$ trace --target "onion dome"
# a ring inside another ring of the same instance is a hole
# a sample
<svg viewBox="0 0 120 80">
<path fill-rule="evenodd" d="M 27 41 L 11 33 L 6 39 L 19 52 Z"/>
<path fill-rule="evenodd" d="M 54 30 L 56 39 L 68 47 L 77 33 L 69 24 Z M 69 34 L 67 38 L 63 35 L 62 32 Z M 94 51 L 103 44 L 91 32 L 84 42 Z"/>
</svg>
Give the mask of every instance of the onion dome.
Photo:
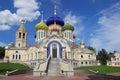
<svg viewBox="0 0 120 80">
<path fill-rule="evenodd" d="M 55 21 L 56 23 L 57 24 L 63 26 L 64 25 L 64 21 L 59 17 L 56 15 L 53 16 L 47 19 L 46 23 L 48 26 L 52 24 L 54 24 Z"/>
<path fill-rule="evenodd" d="M 66 30 L 70 30 L 74 31 L 74 26 L 70 25 L 72 24 L 67 23 L 62 27 L 62 31 Z"/>
<path fill-rule="evenodd" d="M 76 38 L 77 37 L 73 34 L 72 36 L 74 40 Z"/>
<path fill-rule="evenodd" d="M 43 11 L 42 13 L 41 20 L 37 25 L 36 23 L 35 29 L 38 30 L 43 30 L 47 31 L 48 30 L 48 26 L 44 23 L 43 16 Z"/>
<path fill-rule="evenodd" d="M 50 30 L 53 31 L 58 31 L 59 33 L 59 28 L 55 23 L 51 28 Z"/>
<path fill-rule="evenodd" d="M 43 30 L 47 31 L 48 30 L 48 26 L 43 22 L 43 20 L 35 26 L 35 29 L 38 30 Z"/>
<path fill-rule="evenodd" d="M 48 26 L 55 23 L 62 26 L 64 25 L 64 21 L 59 17 L 55 14 L 57 14 L 56 11 L 56 1 L 54 4 L 54 15 L 51 17 L 47 19 L 46 23 Z"/>
<path fill-rule="evenodd" d="M 81 40 L 80 45 L 85 45 L 84 41 L 82 41 Z"/>
</svg>

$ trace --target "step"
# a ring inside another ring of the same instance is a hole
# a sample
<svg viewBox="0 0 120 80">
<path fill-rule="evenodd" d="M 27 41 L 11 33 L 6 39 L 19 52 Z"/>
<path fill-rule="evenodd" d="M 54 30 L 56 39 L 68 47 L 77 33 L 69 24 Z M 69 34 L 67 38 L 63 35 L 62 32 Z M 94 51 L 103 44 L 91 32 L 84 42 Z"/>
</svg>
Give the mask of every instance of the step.
<svg viewBox="0 0 120 80">
<path fill-rule="evenodd" d="M 48 70 L 48 76 L 60 76 L 60 69 L 59 60 L 56 58 L 51 58 Z"/>
</svg>

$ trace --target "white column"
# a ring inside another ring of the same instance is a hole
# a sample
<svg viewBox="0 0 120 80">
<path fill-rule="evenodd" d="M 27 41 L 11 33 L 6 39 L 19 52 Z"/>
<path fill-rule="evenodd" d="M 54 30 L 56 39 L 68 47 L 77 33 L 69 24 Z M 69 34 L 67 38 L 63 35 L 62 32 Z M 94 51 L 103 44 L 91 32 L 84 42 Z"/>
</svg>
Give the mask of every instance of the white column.
<svg viewBox="0 0 120 80">
<path fill-rule="evenodd" d="M 57 46 L 57 58 L 61 57 L 59 55 L 59 48 L 58 44 L 56 44 Z"/>
</svg>

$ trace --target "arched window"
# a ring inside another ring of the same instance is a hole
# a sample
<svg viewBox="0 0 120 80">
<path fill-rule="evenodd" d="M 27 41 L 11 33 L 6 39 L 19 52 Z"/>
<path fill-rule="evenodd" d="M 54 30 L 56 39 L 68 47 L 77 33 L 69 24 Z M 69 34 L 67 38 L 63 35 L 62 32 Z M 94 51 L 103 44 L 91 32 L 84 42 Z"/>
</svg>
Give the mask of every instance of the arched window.
<svg viewBox="0 0 120 80">
<path fill-rule="evenodd" d="M 19 38 L 21 38 L 21 31 L 19 34 Z"/>
<path fill-rule="evenodd" d="M 67 40 L 69 37 L 69 35 L 67 31 Z"/>
<path fill-rule="evenodd" d="M 69 33 L 69 40 L 70 38 L 70 31 Z"/>
<path fill-rule="evenodd" d="M 15 60 L 20 60 L 21 59 L 21 55 L 17 53 L 15 53 L 14 55 L 13 53 L 12 59 Z"/>
<path fill-rule="evenodd" d="M 42 31 L 41 33 L 41 37 L 42 39 L 44 35 Z"/>
<path fill-rule="evenodd" d="M 13 61 L 15 57 L 14 56 L 13 54 Z"/>
<path fill-rule="evenodd" d="M 21 55 L 19 55 L 19 61 L 21 59 Z"/>
<path fill-rule="evenodd" d="M 44 33 L 44 38 L 46 35 L 44 31 Z"/>
<path fill-rule="evenodd" d="M 37 51 L 36 53 L 36 60 L 37 58 Z"/>
<path fill-rule="evenodd" d="M 90 55 L 88 55 L 88 58 L 90 58 Z"/>
<path fill-rule="evenodd" d="M 15 57 L 16 61 L 18 59 L 18 55 L 16 53 L 16 59 Z"/>
<path fill-rule="evenodd" d="M 65 33 L 65 39 L 66 37 L 66 31 Z"/>
<path fill-rule="evenodd" d="M 25 33 L 23 33 L 23 40 L 25 37 Z"/>
<path fill-rule="evenodd" d="M 91 62 L 88 63 L 91 64 Z"/>
<path fill-rule="evenodd" d="M 20 47 L 20 43 L 19 42 L 18 47 Z"/>
</svg>

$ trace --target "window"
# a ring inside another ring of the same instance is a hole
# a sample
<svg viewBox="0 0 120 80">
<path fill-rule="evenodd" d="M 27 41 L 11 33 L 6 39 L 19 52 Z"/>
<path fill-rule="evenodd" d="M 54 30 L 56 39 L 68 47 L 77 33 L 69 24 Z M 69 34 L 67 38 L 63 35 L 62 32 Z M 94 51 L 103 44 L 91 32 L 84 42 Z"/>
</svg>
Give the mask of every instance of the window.
<svg viewBox="0 0 120 80">
<path fill-rule="evenodd" d="M 19 42 L 18 47 L 20 47 L 20 43 Z"/>
<path fill-rule="evenodd" d="M 88 63 L 91 64 L 91 62 Z"/>
<path fill-rule="evenodd" d="M 90 55 L 87 57 L 90 58 Z"/>
<path fill-rule="evenodd" d="M 85 62 L 86 64 L 88 63 L 86 62 Z"/>
<path fill-rule="evenodd" d="M 74 65 L 75 67 L 75 62 Z"/>
<path fill-rule="evenodd" d="M 42 31 L 41 33 L 41 37 L 42 39 L 44 35 Z"/>
<path fill-rule="evenodd" d="M 67 40 L 68 38 L 68 31 L 67 33 Z"/>
<path fill-rule="evenodd" d="M 19 34 L 19 38 L 21 38 L 21 31 Z"/>
<path fill-rule="evenodd" d="M 81 55 L 81 58 L 83 58 L 83 55 Z"/>
<path fill-rule="evenodd" d="M 14 56 L 13 54 L 13 61 L 15 57 Z"/>
<path fill-rule="evenodd" d="M 83 64 L 83 62 L 80 63 Z"/>
<path fill-rule="evenodd" d="M 17 53 L 13 54 L 13 55 L 12 59 L 15 60 L 20 60 L 21 59 L 21 55 Z"/>
<path fill-rule="evenodd" d="M 119 58 L 117 58 L 117 61 L 119 61 Z"/>
<path fill-rule="evenodd" d="M 36 60 L 37 58 L 37 51 L 36 53 Z"/>
<path fill-rule="evenodd" d="M 19 55 L 19 61 L 21 59 L 21 55 Z"/>
<path fill-rule="evenodd" d="M 64 37 L 66 37 L 66 33 L 64 33 Z"/>
<path fill-rule="evenodd" d="M 70 31 L 69 33 L 69 40 L 70 38 Z"/>
<path fill-rule="evenodd" d="M 44 31 L 44 38 L 46 36 Z"/>
<path fill-rule="evenodd" d="M 23 33 L 23 40 L 25 37 L 25 33 Z"/>
<path fill-rule="evenodd" d="M 17 61 L 18 56 L 16 53 L 16 58 L 15 58 Z"/>
</svg>

